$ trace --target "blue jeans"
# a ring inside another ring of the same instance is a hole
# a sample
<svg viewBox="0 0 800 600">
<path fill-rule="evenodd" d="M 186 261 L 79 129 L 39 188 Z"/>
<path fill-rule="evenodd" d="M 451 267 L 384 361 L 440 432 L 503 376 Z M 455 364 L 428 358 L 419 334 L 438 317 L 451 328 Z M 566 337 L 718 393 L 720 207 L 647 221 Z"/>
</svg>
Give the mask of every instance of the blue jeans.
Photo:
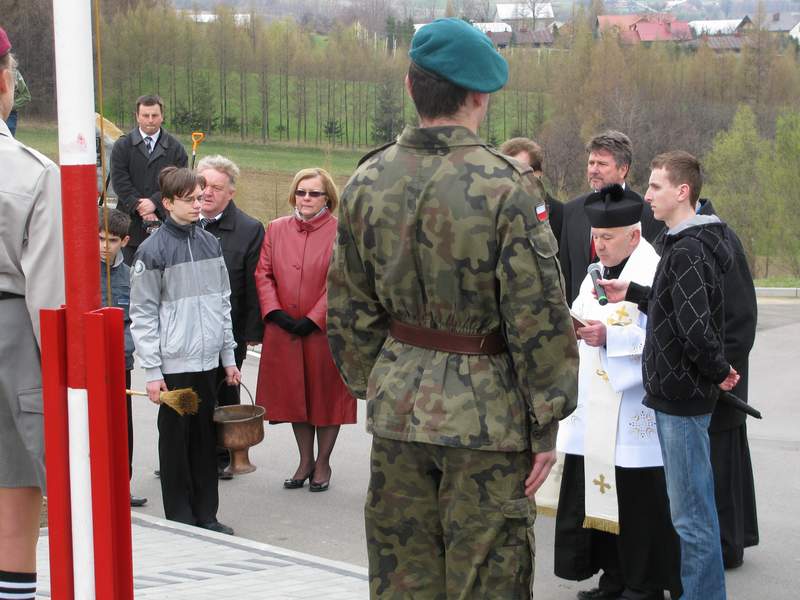
<svg viewBox="0 0 800 600">
<path fill-rule="evenodd" d="M 725 600 L 726 596 L 718 517 L 715 503 L 713 475 L 710 460 L 710 448 L 708 430 L 711 414 L 690 417 L 675 416 L 655 411 L 657 427 L 664 465 L 672 522 L 680 538 L 682 600 Z"/>
</svg>

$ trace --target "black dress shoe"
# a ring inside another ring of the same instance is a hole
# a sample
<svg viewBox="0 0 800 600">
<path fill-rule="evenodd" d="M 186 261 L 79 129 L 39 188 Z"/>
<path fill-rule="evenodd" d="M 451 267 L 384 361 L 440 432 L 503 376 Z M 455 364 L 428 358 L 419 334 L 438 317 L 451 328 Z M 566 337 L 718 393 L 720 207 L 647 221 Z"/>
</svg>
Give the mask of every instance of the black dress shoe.
<svg viewBox="0 0 800 600">
<path fill-rule="evenodd" d="M 130 507 L 142 507 L 146 505 L 148 501 L 147 498 L 130 495 Z"/>
<path fill-rule="evenodd" d="M 230 480 L 234 478 L 234 474 L 225 468 L 222 469 L 218 468 L 217 472 L 219 481 L 220 480 Z"/>
<path fill-rule="evenodd" d="M 310 480 L 313 475 L 313 470 L 304 477 L 300 479 L 289 478 L 284 480 L 283 485 L 284 489 L 298 489 L 304 487 L 306 479 Z"/>
<path fill-rule="evenodd" d="M 617 600 L 623 591 L 622 589 L 618 590 L 605 590 L 598 587 L 593 589 L 578 592 L 577 597 L 580 600 Z"/>
<path fill-rule="evenodd" d="M 199 524 L 197 526 L 204 529 L 224 534 L 230 535 L 234 535 L 234 530 L 230 527 L 221 523 L 217 521 L 207 523 Z"/>
</svg>

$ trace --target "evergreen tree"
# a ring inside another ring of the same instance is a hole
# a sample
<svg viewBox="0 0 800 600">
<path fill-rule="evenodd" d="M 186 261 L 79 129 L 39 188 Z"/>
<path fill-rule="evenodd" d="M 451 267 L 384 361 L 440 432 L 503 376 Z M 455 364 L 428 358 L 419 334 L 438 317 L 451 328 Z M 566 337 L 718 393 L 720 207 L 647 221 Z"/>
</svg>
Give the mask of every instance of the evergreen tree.
<svg viewBox="0 0 800 600">
<path fill-rule="evenodd" d="M 374 115 L 372 137 L 374 143 L 379 144 L 387 143 L 393 141 L 400 132 L 403 126 L 403 121 L 396 91 L 394 88 L 394 83 L 391 79 L 386 79 L 378 86 L 376 111 Z"/>
</svg>

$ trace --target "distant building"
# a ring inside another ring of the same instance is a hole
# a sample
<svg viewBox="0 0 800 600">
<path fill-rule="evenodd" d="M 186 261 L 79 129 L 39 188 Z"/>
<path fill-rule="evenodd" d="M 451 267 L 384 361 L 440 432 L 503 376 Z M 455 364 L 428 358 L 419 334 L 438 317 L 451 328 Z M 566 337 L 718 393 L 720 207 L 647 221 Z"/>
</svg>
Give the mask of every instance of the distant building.
<svg viewBox="0 0 800 600">
<path fill-rule="evenodd" d="M 214 12 L 202 11 L 186 11 L 189 17 L 197 23 L 207 24 L 216 22 L 220 16 Z M 234 20 L 237 25 L 246 25 L 250 23 L 251 15 L 248 13 L 237 13 L 233 15 Z"/>
<path fill-rule="evenodd" d="M 762 27 L 775 34 L 789 35 L 797 26 L 800 21 L 800 13 L 785 13 L 777 12 L 767 16 L 762 25 Z"/>
<path fill-rule="evenodd" d="M 495 21 L 501 21 L 510 25 L 515 33 L 524 30 L 530 29 L 537 30 L 549 28 L 555 21 L 554 11 L 551 2 L 524 2 L 522 3 L 500 3 L 496 4 L 495 13 Z"/>
<path fill-rule="evenodd" d="M 684 41 L 692 39 L 692 32 L 687 22 L 677 20 L 672 14 L 631 14 L 629 15 L 599 15 L 595 23 L 595 32 L 596 36 L 614 35 L 618 36 L 621 43 L 629 45 L 645 43 L 672 41 Z"/>
<path fill-rule="evenodd" d="M 506 32 L 511 34 L 512 28 L 508 23 L 502 22 L 490 22 L 486 23 L 472 23 L 473 27 L 487 34 L 502 33 Z"/>
<path fill-rule="evenodd" d="M 752 45 L 752 41 L 748 36 L 740 34 L 728 35 L 707 35 L 705 34 L 700 37 L 686 42 L 686 47 L 695 50 L 701 47 L 706 47 L 717 53 L 726 53 L 730 52 L 737 53 L 741 52 L 746 47 Z"/>
<path fill-rule="evenodd" d="M 715 36 L 741 34 L 752 27 L 752 22 L 748 16 L 743 17 L 745 18 L 735 19 L 709 20 L 693 20 L 688 23 L 695 37 L 705 36 Z"/>
</svg>

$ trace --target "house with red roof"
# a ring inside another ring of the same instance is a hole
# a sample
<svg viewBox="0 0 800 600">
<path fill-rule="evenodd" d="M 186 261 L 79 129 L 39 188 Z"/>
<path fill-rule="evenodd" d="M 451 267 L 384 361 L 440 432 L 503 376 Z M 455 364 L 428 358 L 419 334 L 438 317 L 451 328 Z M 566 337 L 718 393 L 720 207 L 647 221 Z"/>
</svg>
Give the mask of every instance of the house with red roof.
<svg viewBox="0 0 800 600">
<path fill-rule="evenodd" d="M 595 32 L 596 36 L 613 35 L 618 36 L 621 42 L 625 44 L 634 44 L 673 41 L 684 41 L 692 39 L 692 33 L 688 22 L 680 21 L 670 14 L 630 14 L 628 15 L 598 15 L 595 25 Z"/>
</svg>

